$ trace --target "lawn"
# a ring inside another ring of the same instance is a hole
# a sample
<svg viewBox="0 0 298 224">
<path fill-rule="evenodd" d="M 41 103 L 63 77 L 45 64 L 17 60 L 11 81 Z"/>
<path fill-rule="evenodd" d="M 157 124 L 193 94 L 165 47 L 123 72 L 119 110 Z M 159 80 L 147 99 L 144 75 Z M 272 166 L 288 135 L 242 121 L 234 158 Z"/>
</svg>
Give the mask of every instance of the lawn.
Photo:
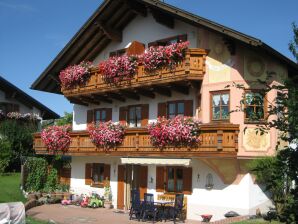
<svg viewBox="0 0 298 224">
<path fill-rule="evenodd" d="M 275 221 L 271 221 L 273 222 L 266 221 L 262 219 L 252 219 L 254 220 L 249 220 L 233 223 L 234 224 L 270 224 L 268 223 L 273 224 L 281 224 L 281 222 Z"/>
<path fill-rule="evenodd" d="M 8 174 L 0 175 L 0 184 L 1 188 L 0 195 L 0 203 L 10 202 L 14 202 L 19 201 L 25 202 L 26 200 L 20 190 L 20 186 L 19 188 L 20 182 L 20 173 L 10 173 Z"/>
</svg>

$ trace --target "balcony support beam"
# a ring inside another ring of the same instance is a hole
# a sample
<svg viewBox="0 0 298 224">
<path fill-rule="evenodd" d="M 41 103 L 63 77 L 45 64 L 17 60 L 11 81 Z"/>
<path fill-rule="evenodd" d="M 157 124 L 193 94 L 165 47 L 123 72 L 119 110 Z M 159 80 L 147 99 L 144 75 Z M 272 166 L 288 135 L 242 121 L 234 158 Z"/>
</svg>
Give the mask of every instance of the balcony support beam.
<svg viewBox="0 0 298 224">
<path fill-rule="evenodd" d="M 119 91 L 119 95 L 120 94 L 128 98 L 133 99 L 139 101 L 140 100 L 140 96 L 137 94 L 133 92 L 127 91 Z"/>
<path fill-rule="evenodd" d="M 121 102 L 125 102 L 126 101 L 124 97 L 121 96 L 121 94 L 113 93 L 110 93 L 106 94 L 103 96 L 117 100 Z"/>
<path fill-rule="evenodd" d="M 70 97 L 66 98 L 68 99 L 70 103 L 75 104 L 81 105 L 84 106 L 88 106 L 89 104 L 85 102 L 83 102 L 80 100 L 76 98 Z"/>
<path fill-rule="evenodd" d="M 143 89 L 136 89 L 133 91 L 137 94 L 143 95 L 143 96 L 154 99 L 155 97 L 155 96 L 154 92 L 149 90 Z"/>
<path fill-rule="evenodd" d="M 91 103 L 91 104 L 100 105 L 100 101 L 96 99 L 86 96 L 81 96 L 78 98 L 84 102 Z"/>
<path fill-rule="evenodd" d="M 166 97 L 171 97 L 172 95 L 172 94 L 171 90 L 165 87 L 156 87 L 158 86 L 151 88 L 150 90 L 154 91 L 161 95 L 168 96 Z"/>
<path fill-rule="evenodd" d="M 101 95 L 95 94 L 91 94 L 90 97 L 95 100 L 101 101 L 111 104 L 114 102 L 112 100 L 106 97 L 104 97 Z"/>
<path fill-rule="evenodd" d="M 96 22 L 95 21 L 95 25 L 111 40 L 121 42 L 122 40 L 122 31 L 117 30 L 105 24 L 104 23 L 104 22 L 100 20 Z"/>
<path fill-rule="evenodd" d="M 177 85 L 173 84 L 173 85 L 168 86 L 174 91 L 181 93 L 185 95 L 189 95 L 189 87 L 187 86 Z"/>
</svg>

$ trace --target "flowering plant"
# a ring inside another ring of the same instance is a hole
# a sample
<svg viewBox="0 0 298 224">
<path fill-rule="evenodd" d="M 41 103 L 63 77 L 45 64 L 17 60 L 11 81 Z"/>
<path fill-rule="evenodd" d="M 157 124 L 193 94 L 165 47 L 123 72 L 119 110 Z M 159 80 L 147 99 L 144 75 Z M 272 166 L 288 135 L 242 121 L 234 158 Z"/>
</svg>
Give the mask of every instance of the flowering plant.
<svg viewBox="0 0 298 224">
<path fill-rule="evenodd" d="M 62 126 L 51 126 L 46 128 L 42 130 L 41 134 L 41 138 L 44 144 L 46 145 L 47 149 L 53 153 L 57 151 L 59 151 L 66 152 L 69 147 L 71 140 L 71 138 L 69 133 L 70 129 L 71 129 L 69 125 L 66 125 Z"/>
<path fill-rule="evenodd" d="M 36 114 L 30 113 L 22 114 L 18 112 L 10 112 L 6 114 L 1 110 L 0 111 L 0 120 L 8 119 L 12 120 L 25 121 L 36 121 L 40 119 L 38 115 Z"/>
<path fill-rule="evenodd" d="M 189 41 L 184 42 L 174 43 L 173 44 L 166 46 L 159 46 L 157 47 L 153 46 L 147 49 L 145 53 L 142 56 L 142 63 L 143 61 L 145 71 L 149 72 L 153 72 L 166 66 L 170 68 L 171 70 L 175 68 L 176 64 L 184 59 L 185 55 L 185 53 L 189 45 Z"/>
<path fill-rule="evenodd" d="M 100 147 L 104 147 L 106 149 L 112 148 L 118 144 L 122 144 L 124 137 L 125 130 L 124 132 L 124 127 L 119 124 L 115 124 L 111 122 L 113 121 L 110 121 L 106 122 L 102 122 L 97 125 L 91 123 L 88 127 L 88 131 L 92 142 L 96 145 Z"/>
<path fill-rule="evenodd" d="M 172 119 L 158 118 L 157 122 L 149 124 L 148 127 L 149 133 L 151 140 L 152 144 L 157 147 L 162 148 L 166 146 L 191 146 L 196 144 L 200 141 L 198 140 L 200 122 L 190 117 L 177 116 Z"/>
<path fill-rule="evenodd" d="M 112 57 L 105 61 L 102 61 L 99 65 L 99 71 L 101 72 L 103 79 L 106 83 L 113 83 L 115 84 L 122 81 L 126 81 L 131 80 L 136 73 L 137 68 L 138 64 L 138 57 L 136 56 L 131 56 L 123 55 L 119 57 Z"/>
<path fill-rule="evenodd" d="M 68 67 L 60 72 L 59 77 L 61 84 L 62 87 L 68 89 L 72 88 L 77 85 L 84 84 L 90 77 L 90 70 L 92 66 L 92 64 L 93 63 L 89 62 L 82 61 L 81 63 L 77 65 L 73 65 Z"/>
</svg>

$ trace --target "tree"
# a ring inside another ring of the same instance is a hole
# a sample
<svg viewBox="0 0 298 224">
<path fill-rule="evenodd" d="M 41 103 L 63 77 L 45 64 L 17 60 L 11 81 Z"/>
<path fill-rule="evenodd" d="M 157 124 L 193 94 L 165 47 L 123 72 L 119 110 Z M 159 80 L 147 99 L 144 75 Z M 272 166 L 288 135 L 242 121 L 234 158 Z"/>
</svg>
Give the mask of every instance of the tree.
<svg viewBox="0 0 298 224">
<path fill-rule="evenodd" d="M 291 40 L 289 44 L 289 49 L 292 53 L 298 63 L 298 29 L 297 25 L 293 22 L 292 25 L 292 27 L 294 35 L 292 42 Z"/>
<path fill-rule="evenodd" d="M 73 113 L 64 112 L 64 116 L 56 121 L 56 125 L 60 126 L 70 124 L 71 126 L 73 119 Z"/>
</svg>

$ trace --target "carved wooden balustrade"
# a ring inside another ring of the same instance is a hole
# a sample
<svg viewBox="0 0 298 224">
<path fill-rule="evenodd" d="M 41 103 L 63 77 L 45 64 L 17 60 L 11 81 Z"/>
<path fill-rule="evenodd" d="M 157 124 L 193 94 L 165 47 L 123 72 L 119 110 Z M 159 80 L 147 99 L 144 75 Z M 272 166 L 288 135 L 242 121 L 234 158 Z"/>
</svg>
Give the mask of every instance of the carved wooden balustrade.
<svg viewBox="0 0 298 224">
<path fill-rule="evenodd" d="M 202 49 L 188 49 L 184 60 L 178 64 L 175 68 L 171 70 L 167 68 L 162 69 L 150 74 L 146 73 L 143 65 L 139 65 L 137 72 L 133 79 L 129 81 L 124 81 L 116 85 L 114 84 L 108 84 L 103 81 L 102 76 L 97 68 L 91 71 L 91 77 L 87 83 L 81 86 L 71 89 L 63 89 L 61 90 L 64 95 L 69 98 L 78 96 L 83 95 L 98 94 L 102 94 L 106 93 L 113 92 L 117 93 L 122 90 L 129 90 L 135 88 L 141 88 L 153 86 L 158 85 L 163 85 L 176 82 L 189 80 L 192 81 L 198 80 L 202 80 L 206 70 L 205 65 L 207 51 Z"/>
<path fill-rule="evenodd" d="M 198 146 L 189 148 L 187 147 L 168 147 L 161 149 L 153 146 L 150 141 L 150 137 L 147 129 L 127 129 L 126 131 L 124 140 L 122 144 L 114 148 L 107 150 L 95 146 L 90 140 L 88 132 L 85 131 L 71 132 L 71 143 L 70 147 L 66 153 L 68 155 L 93 155 L 108 154 L 118 156 L 178 156 L 182 157 L 197 156 L 234 156 L 237 154 L 238 146 L 238 137 L 239 125 L 228 124 L 224 125 L 201 125 L 200 142 Z M 41 139 L 40 133 L 36 133 L 34 137 L 34 149 L 37 154 L 49 154 Z"/>
</svg>

